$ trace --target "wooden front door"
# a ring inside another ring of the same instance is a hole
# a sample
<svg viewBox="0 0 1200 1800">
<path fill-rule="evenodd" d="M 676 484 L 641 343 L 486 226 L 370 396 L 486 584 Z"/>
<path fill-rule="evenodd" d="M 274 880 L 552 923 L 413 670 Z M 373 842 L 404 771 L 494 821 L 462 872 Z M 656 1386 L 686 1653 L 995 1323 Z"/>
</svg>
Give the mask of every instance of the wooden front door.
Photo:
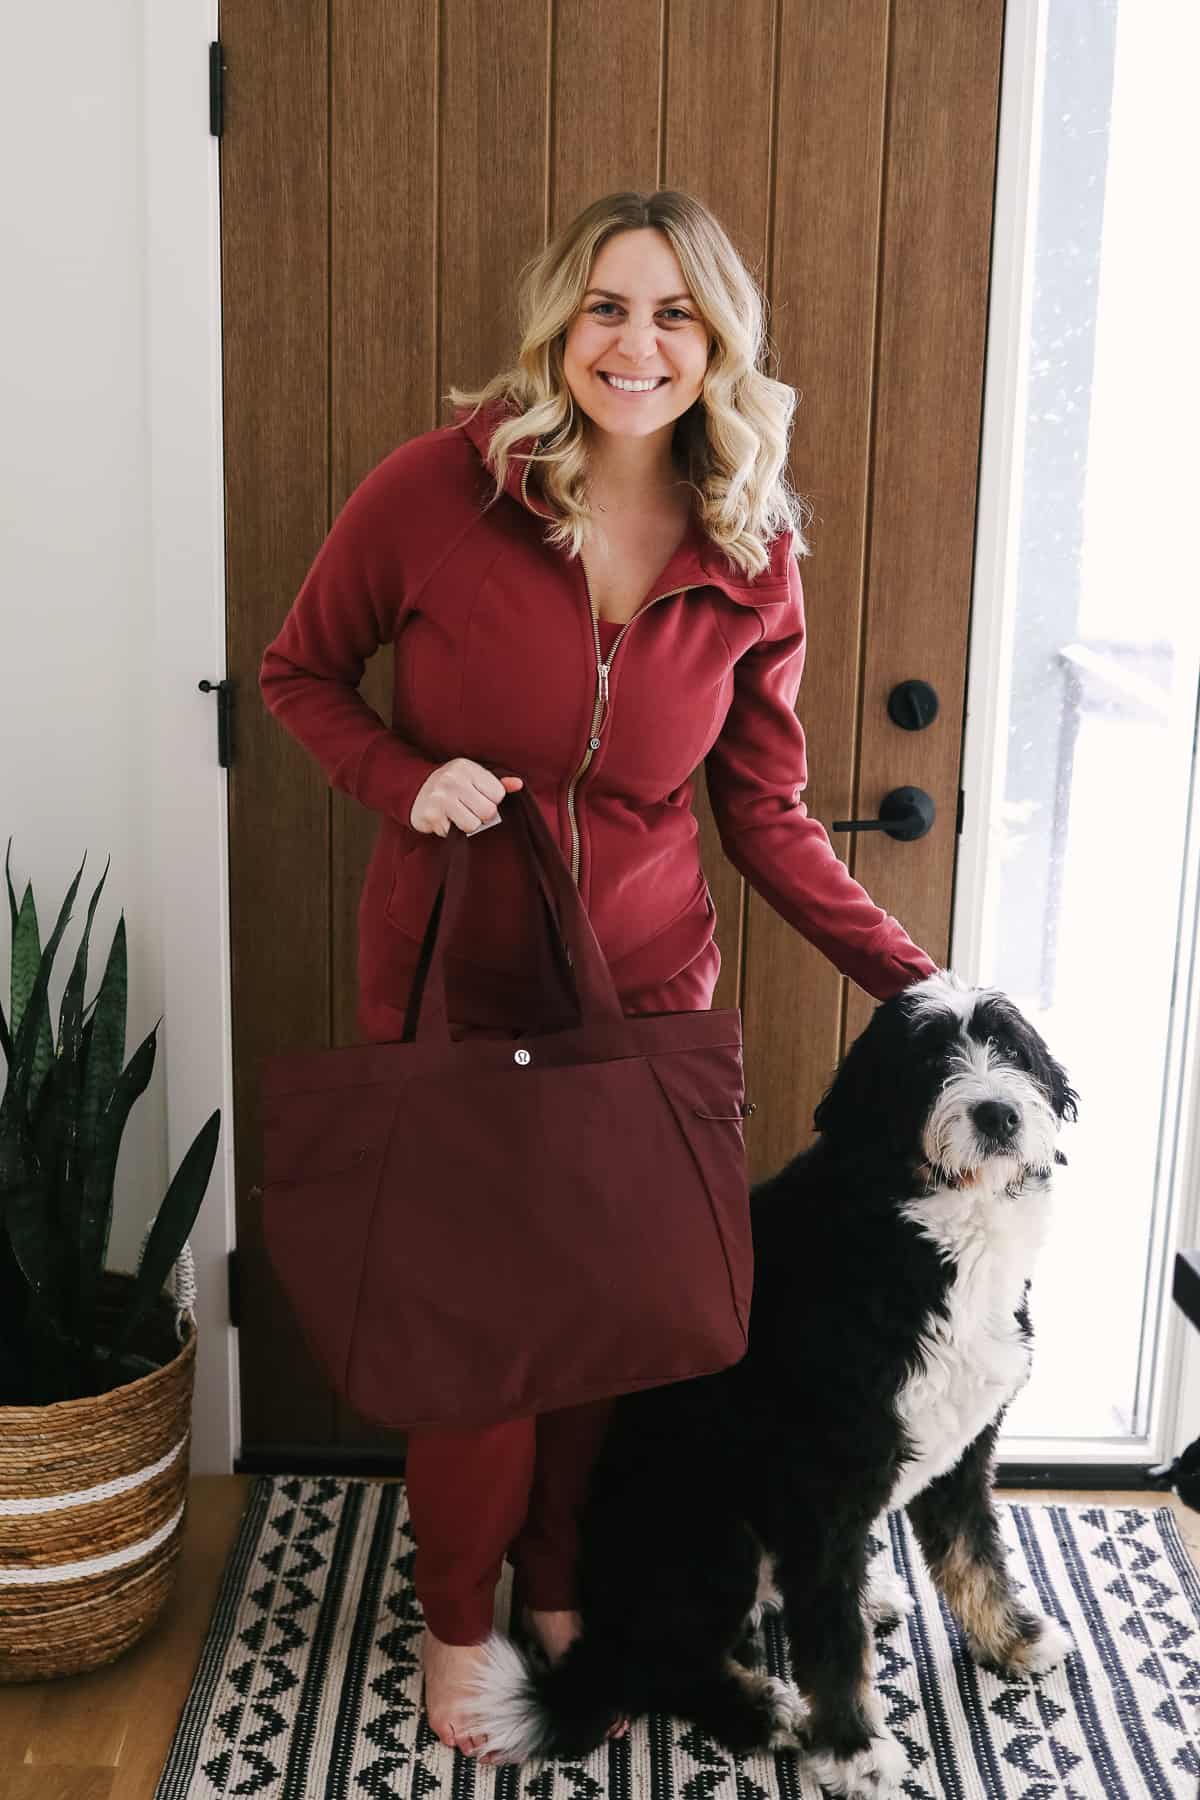
<svg viewBox="0 0 1200 1800">
<path fill-rule="evenodd" d="M 396 444 L 451 419 L 445 388 L 478 383 L 509 358 L 516 338 L 512 302 L 518 266 L 581 206 L 614 189 L 686 188 L 714 208 L 769 296 L 774 373 L 800 390 L 790 478 L 816 506 L 804 576 L 810 648 L 799 708 L 810 746 L 807 803 L 864 887 L 940 962 L 949 943 L 980 423 L 1003 0 L 692 0 L 665 15 L 656 0 L 623 0 L 601 11 L 579 0 L 509 0 L 503 9 L 470 0 L 227 0 L 220 11 L 226 82 L 221 168 L 229 670 L 236 696 L 236 756 L 230 775 L 234 1035 L 243 1447 L 263 1460 L 402 1446 L 340 1405 L 313 1365 L 266 1265 L 251 1190 L 258 1178 L 257 1059 L 285 1048 L 354 1042 L 356 903 L 378 819 L 329 787 L 322 771 L 264 710 L 256 671 L 337 511 L 358 480 Z M 742 884 L 721 853 L 700 780 L 696 804 L 725 963 L 715 1004 L 743 1007 L 753 1175 L 768 1173 L 810 1138 L 812 1112 L 845 1043 L 863 1027 L 873 1003 Z M 876 817 L 882 797 L 900 785 L 925 789 L 937 808 L 933 829 L 916 841 L 832 830 L 834 822 Z M 889 694 L 911 678 L 930 682 L 939 700 L 935 722 L 913 732 L 888 717 Z M 387 717 L 392 678 L 386 649 L 369 664 L 362 692 Z"/>
</svg>

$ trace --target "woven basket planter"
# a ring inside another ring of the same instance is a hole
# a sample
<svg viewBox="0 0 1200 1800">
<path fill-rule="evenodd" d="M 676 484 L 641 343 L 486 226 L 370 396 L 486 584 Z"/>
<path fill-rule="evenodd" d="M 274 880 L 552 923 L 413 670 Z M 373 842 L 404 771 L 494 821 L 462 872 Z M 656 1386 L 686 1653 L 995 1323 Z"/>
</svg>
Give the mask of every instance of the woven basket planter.
<svg viewBox="0 0 1200 1800">
<path fill-rule="evenodd" d="M 150 1628 L 171 1591 L 180 1550 L 187 1489 L 196 1333 L 186 1314 L 177 1336 L 175 1305 L 166 1293 L 135 1334 L 131 1352 L 153 1368 L 110 1393 L 41 1406 L 0 1408 L 0 1684 L 67 1676 L 115 1660 Z M 102 1329 L 122 1315 L 132 1288 L 132 1276 L 109 1270 L 103 1277 L 99 1303 Z"/>
</svg>

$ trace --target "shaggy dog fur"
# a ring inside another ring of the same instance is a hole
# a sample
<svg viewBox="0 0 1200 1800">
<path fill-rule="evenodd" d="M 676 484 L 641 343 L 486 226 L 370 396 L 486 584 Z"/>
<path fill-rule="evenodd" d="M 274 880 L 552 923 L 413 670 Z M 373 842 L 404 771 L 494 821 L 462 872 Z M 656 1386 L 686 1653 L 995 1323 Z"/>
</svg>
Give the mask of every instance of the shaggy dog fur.
<svg viewBox="0 0 1200 1800">
<path fill-rule="evenodd" d="M 580 1552 L 582 1635 L 552 1669 L 527 1658 L 496 1634 L 467 1724 L 503 1759 L 583 1755 L 598 1746 L 615 1716 L 657 1710 L 689 1720 L 735 1751 L 792 1744 L 831 1793 L 877 1800 L 900 1791 L 907 1757 L 887 1728 L 873 1682 L 873 1622 L 910 1604 L 895 1578 L 871 1579 L 868 1539 L 887 1509 L 905 1507 L 934 1578 L 980 1663 L 1014 1674 L 1050 1668 L 1073 1647 L 1063 1627 L 1032 1609 L 1010 1579 L 991 1497 L 992 1454 L 1003 1413 L 1029 1375 L 1031 1345 L 1026 1289 L 1047 1216 L 1059 1125 L 1076 1114 L 1077 1096 L 1038 1033 L 1004 995 L 940 972 L 879 1005 L 815 1111 L 816 1142 L 752 1192 L 755 1273 L 748 1354 L 725 1372 L 624 1397 L 616 1405 L 584 1514 Z M 754 1672 L 754 1633 L 765 1605 L 781 1605 L 796 1687 Z"/>
</svg>

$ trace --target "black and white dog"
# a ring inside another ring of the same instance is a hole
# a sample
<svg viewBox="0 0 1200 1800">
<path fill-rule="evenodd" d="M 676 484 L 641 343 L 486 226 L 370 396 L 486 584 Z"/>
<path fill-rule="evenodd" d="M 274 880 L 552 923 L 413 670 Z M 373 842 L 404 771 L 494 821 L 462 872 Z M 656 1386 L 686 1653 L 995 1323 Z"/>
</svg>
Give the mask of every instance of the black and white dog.
<svg viewBox="0 0 1200 1800">
<path fill-rule="evenodd" d="M 911 1604 L 895 1577 L 872 1580 L 868 1542 L 881 1513 L 905 1506 L 934 1578 L 979 1662 L 1012 1673 L 1047 1670 L 1073 1648 L 1065 1629 L 1026 1605 L 1009 1574 L 991 1496 L 992 1456 L 1001 1416 L 1030 1373 L 1031 1335 L 1025 1295 L 1045 1226 L 1060 1123 L 1077 1115 L 1077 1096 L 1041 1037 L 1003 993 L 939 972 L 878 1006 L 815 1111 L 815 1142 L 752 1193 L 755 1271 L 748 1354 L 726 1372 L 626 1396 L 617 1403 L 585 1507 L 580 1552 L 582 1634 L 553 1668 L 527 1661 L 507 1638 L 494 1633 L 469 1724 L 502 1760 L 583 1755 L 599 1745 L 615 1716 L 657 1710 L 687 1719 L 733 1750 L 794 1746 L 833 1794 L 879 1800 L 898 1791 L 908 1759 L 887 1729 L 873 1683 L 873 1623 Z M 796 1687 L 747 1668 L 764 1604 L 782 1606 Z"/>
</svg>

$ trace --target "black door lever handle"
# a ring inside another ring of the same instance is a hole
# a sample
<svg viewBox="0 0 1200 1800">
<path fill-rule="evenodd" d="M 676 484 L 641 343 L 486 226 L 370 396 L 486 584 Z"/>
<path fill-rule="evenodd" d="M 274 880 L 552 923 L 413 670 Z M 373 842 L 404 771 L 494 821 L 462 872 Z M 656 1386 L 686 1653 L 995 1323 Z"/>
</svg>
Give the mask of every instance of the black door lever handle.
<svg viewBox="0 0 1200 1800">
<path fill-rule="evenodd" d="M 936 809 L 932 797 L 920 788 L 906 786 L 893 789 L 885 795 L 880 803 L 879 815 L 876 819 L 835 821 L 830 828 L 835 831 L 883 830 L 897 840 L 910 841 L 924 836 L 934 823 Z"/>
</svg>

